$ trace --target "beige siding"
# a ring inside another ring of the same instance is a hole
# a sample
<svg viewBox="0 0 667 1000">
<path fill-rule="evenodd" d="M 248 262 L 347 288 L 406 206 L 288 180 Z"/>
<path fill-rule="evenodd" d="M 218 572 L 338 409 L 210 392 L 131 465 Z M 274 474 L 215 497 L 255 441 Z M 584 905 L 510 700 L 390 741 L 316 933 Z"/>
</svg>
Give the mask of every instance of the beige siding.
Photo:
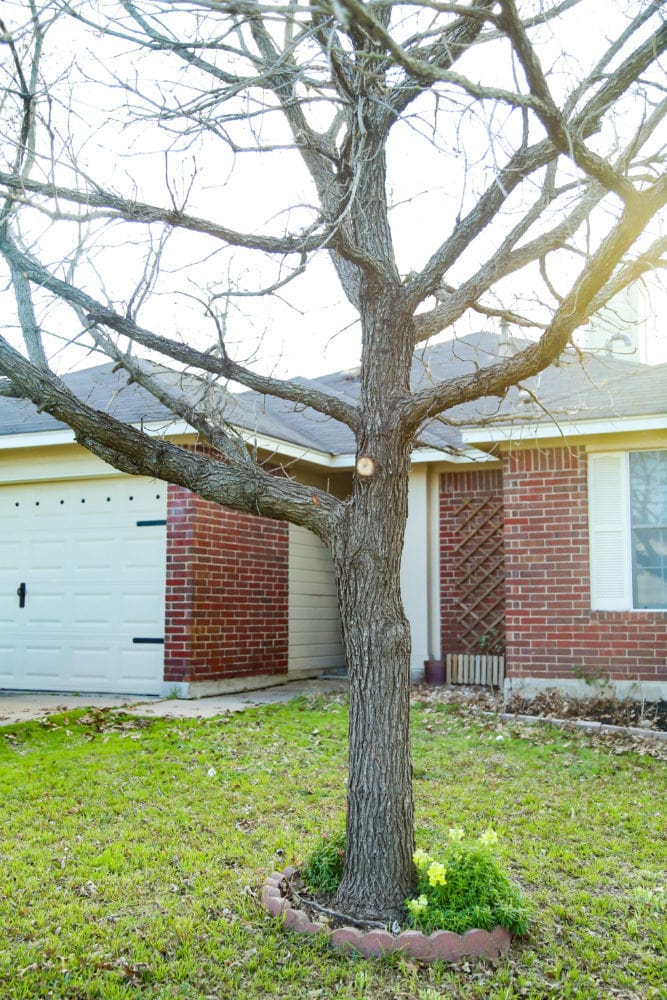
<svg viewBox="0 0 667 1000">
<path fill-rule="evenodd" d="M 315 672 L 321 669 L 344 666 L 344 659 L 333 569 L 328 551 L 321 541 L 313 534 L 304 528 L 290 525 L 289 542 L 289 651 L 288 668 L 290 672 Z"/>
</svg>

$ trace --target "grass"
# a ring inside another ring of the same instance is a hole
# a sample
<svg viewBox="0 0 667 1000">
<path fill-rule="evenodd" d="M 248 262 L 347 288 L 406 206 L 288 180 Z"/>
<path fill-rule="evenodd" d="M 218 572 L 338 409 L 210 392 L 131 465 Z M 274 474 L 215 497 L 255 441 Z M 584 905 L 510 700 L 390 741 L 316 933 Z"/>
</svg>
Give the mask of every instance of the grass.
<svg viewBox="0 0 667 1000">
<path fill-rule="evenodd" d="M 71 714 L 0 730 L 0 936 L 0 996 L 18 1000 L 98 1000 L 283 997 L 362 1000 L 435 1000 L 439 998 L 606 998 L 646 1000 L 665 996 L 665 764 L 634 745 L 543 728 L 501 727 L 493 717 L 475 716 L 432 700 L 413 709 L 418 845 L 434 853 L 452 825 L 477 834 L 491 825 L 499 832 L 498 855 L 533 904 L 534 919 L 530 934 L 498 965 L 483 961 L 425 967 L 397 956 L 377 962 L 335 956 L 322 942 L 288 934 L 258 906 L 257 895 L 266 871 L 304 858 L 323 832 L 340 829 L 344 809 L 346 705 L 334 699 L 254 709 L 235 716 L 200 722 L 130 720 L 116 713 Z"/>
</svg>

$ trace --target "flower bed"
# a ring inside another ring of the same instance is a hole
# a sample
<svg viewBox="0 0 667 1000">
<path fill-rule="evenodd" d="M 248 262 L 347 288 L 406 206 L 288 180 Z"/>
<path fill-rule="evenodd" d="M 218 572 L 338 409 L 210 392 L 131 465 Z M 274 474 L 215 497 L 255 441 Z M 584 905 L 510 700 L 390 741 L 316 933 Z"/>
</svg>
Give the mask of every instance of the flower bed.
<svg viewBox="0 0 667 1000">
<path fill-rule="evenodd" d="M 311 919 L 306 911 L 293 904 L 290 886 L 299 873 L 297 868 L 290 866 L 282 872 L 275 872 L 267 878 L 262 890 L 261 898 L 263 906 L 271 916 L 282 917 L 286 928 L 300 933 L 328 935 L 330 947 L 339 952 L 356 952 L 366 957 L 375 957 L 400 952 L 421 962 L 445 961 L 456 962 L 464 956 L 497 958 L 509 950 L 511 939 L 509 931 L 499 926 L 490 931 L 472 929 L 460 935 L 449 931 L 436 931 L 427 936 L 419 930 L 405 930 L 397 934 L 381 929 L 363 930 L 348 925 L 333 929 L 325 923 Z"/>
</svg>

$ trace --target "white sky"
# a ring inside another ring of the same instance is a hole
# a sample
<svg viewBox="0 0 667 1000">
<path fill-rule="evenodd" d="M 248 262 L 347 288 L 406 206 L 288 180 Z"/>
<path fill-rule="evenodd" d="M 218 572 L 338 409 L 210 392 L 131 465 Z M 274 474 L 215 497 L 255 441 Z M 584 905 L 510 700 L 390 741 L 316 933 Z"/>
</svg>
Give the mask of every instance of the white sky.
<svg viewBox="0 0 667 1000">
<path fill-rule="evenodd" d="M 253 365 L 270 374 L 311 376 L 358 364 L 359 334 L 353 309 L 343 299 L 325 251 L 310 265 L 308 279 L 299 278 L 282 292 L 249 305 L 249 299 L 232 299 L 228 309 L 228 346 L 238 360 L 254 359 Z M 187 209 L 194 214 L 208 214 L 227 225 L 246 230 L 257 224 L 278 233 L 285 217 L 276 214 L 276 203 L 314 200 L 307 183 L 294 185 L 301 169 L 291 154 L 234 158 L 224 146 L 208 137 L 197 140 L 169 158 L 169 184 L 178 199 L 196 172 L 196 185 Z M 423 124 L 417 119 L 395 131 L 390 146 L 390 195 L 399 203 L 391 216 L 401 271 L 421 266 L 452 223 L 462 204 L 473 196 L 464 170 L 452 179 L 448 172 L 443 176 L 442 158 L 437 155 Z M 95 177 L 102 176 L 104 184 L 124 192 L 136 189 L 141 200 L 165 203 L 165 155 L 153 151 L 164 135 L 152 128 L 121 130 L 112 123 L 119 94 L 108 86 L 78 83 L 73 91 L 80 118 L 65 119 L 63 110 L 52 106 L 52 124 L 63 137 L 71 127 L 80 163 Z M 199 301 L 206 283 L 224 283 L 228 276 L 245 286 L 260 279 L 257 261 L 244 254 L 233 255 L 188 234 L 170 239 L 164 254 L 165 276 L 137 319 L 158 332 L 172 332 L 175 326 L 185 334 L 211 343 L 214 330 Z M 103 234 L 104 243 L 90 243 L 91 264 L 84 273 L 91 287 L 96 286 L 95 267 L 103 277 L 104 288 L 118 306 L 128 299 L 146 256 L 144 245 L 132 245 L 140 231 L 111 229 Z M 591 39 L 603 33 L 614 36 L 629 4 L 610 0 L 585 6 L 598 14 L 596 22 L 573 11 L 567 21 L 569 54 L 557 67 L 556 80 L 566 86 L 579 61 L 590 62 Z M 67 51 L 84 74 L 94 70 L 101 81 L 128 64 L 124 44 L 96 39 L 82 43 L 69 23 L 63 23 L 54 64 L 62 69 Z M 479 120 L 466 125 L 465 152 L 470 161 L 485 156 L 490 132 L 496 123 Z M 42 220 L 32 222 L 42 231 L 40 256 L 63 259 L 62 229 Z M 90 356 L 71 347 L 61 353 L 60 368 L 91 364 Z M 70 312 L 65 326 L 62 309 L 47 312 L 46 325 L 67 335 L 72 328 Z M 461 334 L 490 325 L 475 315 L 462 321 L 453 332 Z M 493 45 L 484 48 L 495 83 L 501 84 L 499 63 L 494 64 Z M 181 262 L 201 259 L 214 251 L 213 255 L 184 275 Z M 4 5 L 22 18 L 26 4 L 12 0 Z M 290 223 L 311 217 L 307 208 L 291 212 Z M 482 184 L 492 178 L 493 162 L 488 161 Z M 452 153 L 452 135 L 446 135 L 442 141 Z M 66 236 L 74 244 L 76 233 L 72 226 Z M 598 19 L 602 5 L 605 15 L 604 27 Z M 664 331 L 651 322 L 654 336 Z M 191 298 L 175 297 L 176 288 Z M 661 337 L 667 360 L 667 338 Z M 105 147 L 113 147 L 113 160 Z M 161 83 L 155 66 L 156 86 Z"/>
</svg>

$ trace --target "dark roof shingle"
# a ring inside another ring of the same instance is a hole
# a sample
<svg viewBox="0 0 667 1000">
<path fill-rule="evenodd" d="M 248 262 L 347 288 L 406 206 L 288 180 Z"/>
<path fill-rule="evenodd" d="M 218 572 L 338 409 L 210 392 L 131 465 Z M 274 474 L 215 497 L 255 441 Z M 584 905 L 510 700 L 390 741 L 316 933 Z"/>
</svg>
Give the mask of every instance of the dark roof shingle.
<svg viewBox="0 0 667 1000">
<path fill-rule="evenodd" d="M 443 417 L 434 419 L 419 435 L 420 444 L 449 450 L 461 448 L 460 426 L 486 425 L 491 421 L 521 425 L 547 421 L 595 420 L 666 413 L 667 409 L 667 364 L 650 367 L 628 358 L 568 351 L 554 364 L 526 382 L 522 388 L 512 387 L 503 400 L 487 398 L 457 406 Z M 280 441 L 334 455 L 354 452 L 353 436 L 347 427 L 311 409 L 287 401 L 251 392 L 230 393 L 222 386 L 153 365 L 156 378 L 194 405 L 206 397 L 207 405 L 232 424 Z M 173 413 L 136 383 L 128 383 L 127 374 L 109 363 L 66 375 L 64 381 L 87 405 L 130 423 L 174 420 Z M 416 352 L 411 376 L 414 389 L 487 366 L 528 343 L 518 340 L 506 344 L 497 334 L 481 333 L 424 347 Z M 65 426 L 25 401 L 0 397 L 0 436 L 61 430 Z M 310 380 L 294 379 L 298 384 L 311 385 L 354 404 L 359 390 L 358 373 L 341 371 Z"/>
</svg>

